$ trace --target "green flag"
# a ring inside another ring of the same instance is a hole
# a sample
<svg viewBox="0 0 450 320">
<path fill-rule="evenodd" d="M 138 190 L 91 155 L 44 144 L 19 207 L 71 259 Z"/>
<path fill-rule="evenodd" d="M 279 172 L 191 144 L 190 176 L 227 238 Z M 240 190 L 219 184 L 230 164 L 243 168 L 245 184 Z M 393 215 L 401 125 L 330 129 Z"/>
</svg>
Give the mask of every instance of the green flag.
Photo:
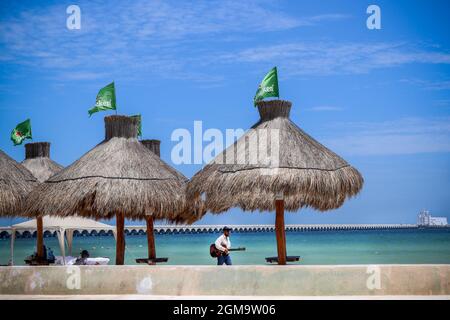
<svg viewBox="0 0 450 320">
<path fill-rule="evenodd" d="M 141 115 L 139 114 L 137 115 L 130 116 L 133 118 L 137 118 L 138 120 L 138 136 L 142 137 L 142 122 Z"/>
<path fill-rule="evenodd" d="M 96 103 L 94 107 L 89 110 L 88 111 L 90 117 L 93 113 L 95 113 L 100 111 L 109 110 L 116 110 L 116 98 L 115 91 L 114 82 L 111 83 L 100 90 L 96 98 Z"/>
<path fill-rule="evenodd" d="M 32 139 L 31 124 L 30 119 L 28 119 L 21 123 L 20 123 L 12 130 L 11 135 L 11 139 L 16 147 L 17 144 L 18 145 L 22 144 L 23 140 L 28 139 Z"/>
<path fill-rule="evenodd" d="M 257 102 L 262 100 L 267 97 L 279 97 L 279 91 L 278 82 L 277 69 L 275 66 L 273 69 L 269 71 L 262 81 L 258 88 L 258 89 L 254 98 L 254 104 L 256 105 Z"/>
</svg>

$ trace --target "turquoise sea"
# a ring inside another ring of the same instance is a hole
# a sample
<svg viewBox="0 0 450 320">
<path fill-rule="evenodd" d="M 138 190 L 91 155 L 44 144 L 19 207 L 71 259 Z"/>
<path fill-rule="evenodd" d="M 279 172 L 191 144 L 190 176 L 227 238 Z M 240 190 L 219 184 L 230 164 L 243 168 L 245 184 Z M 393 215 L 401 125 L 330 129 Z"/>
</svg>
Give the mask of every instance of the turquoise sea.
<svg viewBox="0 0 450 320">
<path fill-rule="evenodd" d="M 288 255 L 299 255 L 303 258 L 299 263 L 305 265 L 322 264 L 450 264 L 450 228 L 442 229 L 387 230 L 286 232 Z M 172 234 L 156 235 L 156 248 L 158 257 L 169 257 L 169 265 L 211 265 L 217 262 L 209 256 L 209 245 L 220 235 L 216 233 L 205 233 L 203 234 Z M 232 252 L 233 264 L 245 265 L 254 264 L 265 264 L 264 257 L 276 255 L 276 247 L 275 234 L 271 232 L 260 232 L 256 233 L 231 233 L 232 247 L 246 247 L 246 252 Z M 111 258 L 110 264 L 114 264 L 115 256 L 115 245 L 113 236 L 86 236 L 74 238 L 74 254 L 78 254 L 81 249 L 87 249 L 92 256 L 103 256 Z M 147 257 L 146 235 L 126 236 L 126 264 L 135 264 L 134 259 Z M 24 265 L 23 259 L 35 250 L 35 238 L 18 238 L 15 244 L 15 257 L 14 261 L 16 265 Z M 0 239 L 0 264 L 8 263 L 10 252 L 10 244 L 9 239 Z M 59 248 L 56 237 L 45 238 L 45 244 L 53 249 L 55 255 L 59 255 Z"/>
</svg>

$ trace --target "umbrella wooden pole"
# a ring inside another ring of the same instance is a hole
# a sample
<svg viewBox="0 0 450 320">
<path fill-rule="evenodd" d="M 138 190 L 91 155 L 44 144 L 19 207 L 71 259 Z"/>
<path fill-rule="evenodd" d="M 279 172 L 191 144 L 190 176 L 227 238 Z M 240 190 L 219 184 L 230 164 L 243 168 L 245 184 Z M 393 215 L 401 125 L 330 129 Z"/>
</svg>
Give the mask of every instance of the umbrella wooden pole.
<svg viewBox="0 0 450 320">
<path fill-rule="evenodd" d="M 154 232 L 154 221 L 153 216 L 150 215 L 145 217 L 147 228 L 148 255 L 149 260 L 150 259 L 156 259 L 156 250 Z M 160 158 L 160 141 L 158 140 L 142 140 L 141 142 L 145 147 L 151 151 Z M 150 262 L 150 261 L 147 263 L 152 264 L 156 264 L 155 261 Z"/>
<path fill-rule="evenodd" d="M 155 239 L 154 236 L 154 228 L 153 217 L 151 216 L 146 216 L 147 233 L 148 251 L 148 258 L 151 259 L 155 259 L 156 257 Z"/>
<path fill-rule="evenodd" d="M 125 252 L 125 248 L 124 227 L 124 214 L 122 213 L 117 213 L 116 216 L 116 231 L 117 235 L 116 246 L 116 265 L 122 265 L 124 264 Z"/>
<path fill-rule="evenodd" d="M 276 219 L 275 223 L 276 231 L 277 244 L 278 262 L 279 265 L 286 265 L 286 239 L 285 234 L 284 211 L 284 200 L 279 200 L 275 200 L 276 214 Z"/>
<path fill-rule="evenodd" d="M 44 256 L 44 250 L 43 245 L 44 247 L 43 236 L 43 219 L 42 217 L 38 217 L 36 218 L 37 232 L 37 256 L 38 260 L 43 260 Z"/>
</svg>

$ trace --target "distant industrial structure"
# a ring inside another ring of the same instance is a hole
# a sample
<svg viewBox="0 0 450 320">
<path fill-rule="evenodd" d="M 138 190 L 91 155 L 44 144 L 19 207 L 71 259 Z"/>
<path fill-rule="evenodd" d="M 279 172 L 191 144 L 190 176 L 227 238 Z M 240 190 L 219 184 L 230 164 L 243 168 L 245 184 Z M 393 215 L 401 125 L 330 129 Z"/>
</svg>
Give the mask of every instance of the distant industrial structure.
<svg viewBox="0 0 450 320">
<path fill-rule="evenodd" d="M 428 210 L 423 210 L 419 213 L 418 218 L 418 226 L 446 226 L 448 225 L 447 218 L 445 217 L 434 217 L 430 214 Z"/>
</svg>

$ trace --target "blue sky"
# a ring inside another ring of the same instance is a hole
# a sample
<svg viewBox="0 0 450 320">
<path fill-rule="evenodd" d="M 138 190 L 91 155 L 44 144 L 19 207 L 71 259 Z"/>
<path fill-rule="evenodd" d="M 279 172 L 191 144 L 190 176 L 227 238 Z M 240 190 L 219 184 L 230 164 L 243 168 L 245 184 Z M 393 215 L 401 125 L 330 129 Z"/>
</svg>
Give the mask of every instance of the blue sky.
<svg viewBox="0 0 450 320">
<path fill-rule="evenodd" d="M 202 120 L 204 129 L 248 128 L 259 119 L 252 102 L 258 83 L 270 68 L 278 66 L 281 98 L 293 101 L 292 120 L 322 143 L 339 154 L 361 171 L 366 181 L 362 193 L 339 209 L 324 213 L 307 210 L 286 214 L 286 223 L 414 223 L 421 208 L 428 208 L 432 214 L 450 217 L 450 72 L 449 5 L 446 1 L 143 1 L 42 1 L 0 2 L 0 148 L 20 162 L 24 156 L 24 146 L 14 147 L 9 139 L 13 126 L 27 118 L 32 119 L 34 141 L 51 141 L 52 158 L 63 165 L 69 165 L 104 138 L 103 118 L 109 112 L 99 113 L 89 118 L 86 111 L 94 104 L 96 92 L 114 79 L 116 85 L 118 110 L 122 114 L 142 113 L 144 137 L 160 139 L 163 159 L 171 165 L 170 152 L 175 143 L 170 140 L 171 134 L 177 128 L 193 129 L 193 121 Z M 219 216 L 207 215 L 200 223 L 273 223 L 274 215 L 270 213 L 247 213 L 234 209 Z M 81 8 L 81 30 L 66 29 L 66 8 L 73 3 Z M 381 7 L 381 30 L 368 30 L 366 9 L 371 3 Z M 190 178 L 202 165 L 180 165 L 175 167 Z M 0 224 L 9 224 L 12 220 L 2 219 Z"/>
</svg>

